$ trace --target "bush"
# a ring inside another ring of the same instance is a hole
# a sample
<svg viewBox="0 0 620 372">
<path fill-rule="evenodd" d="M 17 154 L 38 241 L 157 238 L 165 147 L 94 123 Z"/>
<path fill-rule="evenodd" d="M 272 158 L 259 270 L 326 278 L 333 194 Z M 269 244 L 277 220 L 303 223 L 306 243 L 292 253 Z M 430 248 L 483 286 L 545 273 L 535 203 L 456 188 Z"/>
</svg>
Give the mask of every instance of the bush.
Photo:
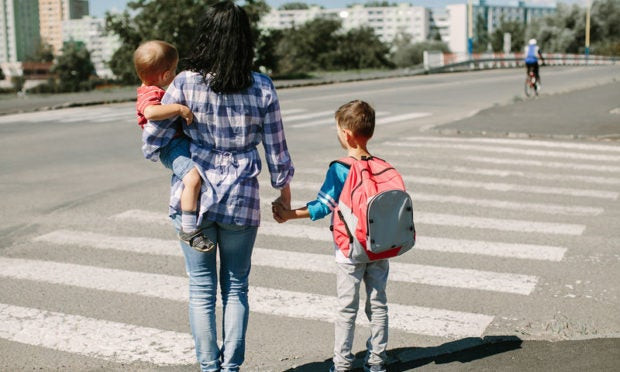
<svg viewBox="0 0 620 372">
<path fill-rule="evenodd" d="M 450 51 L 448 46 L 444 43 L 439 41 L 426 41 L 412 44 L 404 43 L 396 43 L 397 48 L 392 57 L 392 61 L 396 66 L 400 68 L 416 66 L 422 64 L 424 51 L 440 51 L 446 53 Z"/>
</svg>

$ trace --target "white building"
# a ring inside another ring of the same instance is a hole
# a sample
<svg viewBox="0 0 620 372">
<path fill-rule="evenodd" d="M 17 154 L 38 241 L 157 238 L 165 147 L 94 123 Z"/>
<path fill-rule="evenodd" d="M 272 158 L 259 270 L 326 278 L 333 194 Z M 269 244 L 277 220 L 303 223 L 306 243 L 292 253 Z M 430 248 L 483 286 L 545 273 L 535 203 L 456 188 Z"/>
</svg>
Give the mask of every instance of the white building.
<svg viewBox="0 0 620 372">
<path fill-rule="evenodd" d="M 74 41 L 83 42 L 89 51 L 91 56 L 91 60 L 95 67 L 97 75 L 101 78 L 113 78 L 114 76 L 107 64 L 111 59 L 115 51 L 120 47 L 121 43 L 119 39 L 115 36 L 105 34 L 105 20 L 88 16 L 80 19 L 63 21 L 62 30 L 63 28 L 63 42 L 70 41 Z"/>
<path fill-rule="evenodd" d="M 59 54 L 62 48 L 62 21 L 72 19 L 79 19 L 85 16 L 89 15 L 89 2 L 86 0 L 39 0 L 39 13 L 41 40 L 45 43 L 52 46 L 54 54 Z"/>
<path fill-rule="evenodd" d="M 518 1 L 518 3 L 508 4 L 504 1 L 500 3 L 492 2 L 485 0 L 479 0 L 474 2 L 473 11 L 473 30 L 476 30 L 476 24 L 479 20 L 484 22 L 486 31 L 491 34 L 500 26 L 503 21 L 518 21 L 528 25 L 532 20 L 554 14 L 557 9 L 553 6 L 535 6 L 529 5 L 523 0 Z M 463 53 L 468 51 L 467 44 L 469 23 L 468 22 L 468 4 L 454 4 L 446 6 L 449 16 L 449 29 L 448 36 L 446 40 L 452 52 Z"/>
<path fill-rule="evenodd" d="M 357 4 L 347 8 L 325 9 L 315 6 L 302 10 L 281 10 L 273 9 L 261 19 L 261 28 L 284 29 L 299 26 L 310 20 L 321 17 L 341 19 L 344 31 L 364 26 L 371 27 L 383 42 L 391 42 L 399 33 L 406 33 L 412 36 L 413 42 L 426 40 L 430 30 L 430 10 L 423 7 L 415 6 L 405 3 L 390 7 L 367 7 Z"/>
</svg>

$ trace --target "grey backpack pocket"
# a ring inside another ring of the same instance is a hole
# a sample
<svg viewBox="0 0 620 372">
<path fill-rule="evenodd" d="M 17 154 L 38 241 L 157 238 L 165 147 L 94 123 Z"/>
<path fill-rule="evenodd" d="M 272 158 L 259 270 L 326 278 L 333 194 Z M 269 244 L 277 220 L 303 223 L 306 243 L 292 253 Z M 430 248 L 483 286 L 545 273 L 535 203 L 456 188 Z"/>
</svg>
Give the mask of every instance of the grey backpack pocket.
<svg viewBox="0 0 620 372">
<path fill-rule="evenodd" d="M 390 190 L 377 194 L 368 201 L 367 218 L 368 233 L 367 242 L 367 249 L 376 254 L 399 247 L 401 248 L 400 255 L 415 245 L 415 229 L 413 221 L 413 210 L 411 198 L 407 192 L 400 190 Z"/>
</svg>

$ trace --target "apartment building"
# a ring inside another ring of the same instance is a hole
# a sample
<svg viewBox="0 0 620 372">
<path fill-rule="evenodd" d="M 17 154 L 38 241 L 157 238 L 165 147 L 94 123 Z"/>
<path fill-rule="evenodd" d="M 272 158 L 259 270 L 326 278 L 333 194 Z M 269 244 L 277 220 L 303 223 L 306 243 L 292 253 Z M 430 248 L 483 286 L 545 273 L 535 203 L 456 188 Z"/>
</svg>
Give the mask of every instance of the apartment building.
<svg viewBox="0 0 620 372">
<path fill-rule="evenodd" d="M 543 17 L 554 14 L 556 10 L 555 6 L 542 6 L 530 5 L 525 1 L 521 0 L 516 3 L 496 2 L 492 2 L 485 0 L 474 1 L 473 10 L 473 29 L 475 30 L 478 22 L 484 22 L 484 28 L 489 34 L 494 32 L 504 21 L 516 21 L 528 24 L 534 20 Z M 468 4 L 453 4 L 446 7 L 448 13 L 449 25 L 449 31 L 445 40 L 453 52 L 462 53 L 467 52 L 467 44 L 469 23 L 468 18 Z"/>
<path fill-rule="evenodd" d="M 23 61 L 34 55 L 40 43 L 39 28 L 38 5 L 38 0 L 0 0 L 0 63 L 14 63 Z"/>
<path fill-rule="evenodd" d="M 85 47 L 89 50 L 92 63 L 94 64 L 97 75 L 101 78 L 113 78 L 114 76 L 107 63 L 112 57 L 115 51 L 120 47 L 121 43 L 117 36 L 110 35 L 106 35 L 105 30 L 105 23 L 104 19 L 87 16 L 80 19 L 72 19 L 63 21 L 62 25 L 63 33 L 63 42 L 68 41 L 76 41 L 84 43 Z"/>
<path fill-rule="evenodd" d="M 311 6 L 307 9 L 297 10 L 281 10 L 273 9 L 261 19 L 261 28 L 284 29 L 301 25 L 310 20 L 320 17 L 342 20 L 343 29 L 348 30 L 365 26 L 372 28 L 382 41 L 391 42 L 399 33 L 406 33 L 412 36 L 413 42 L 426 40 L 430 31 L 430 10 L 423 7 L 413 6 L 407 3 L 402 3 L 395 6 L 383 7 L 368 7 L 358 4 L 345 8 L 336 8 L 324 9 L 317 6 Z"/>
<path fill-rule="evenodd" d="M 39 4 L 39 13 L 41 40 L 45 43 L 51 45 L 55 54 L 60 53 L 62 49 L 63 37 L 63 31 L 62 27 L 63 21 L 74 19 L 79 19 L 89 14 L 89 5 L 88 0 L 38 0 Z"/>
</svg>

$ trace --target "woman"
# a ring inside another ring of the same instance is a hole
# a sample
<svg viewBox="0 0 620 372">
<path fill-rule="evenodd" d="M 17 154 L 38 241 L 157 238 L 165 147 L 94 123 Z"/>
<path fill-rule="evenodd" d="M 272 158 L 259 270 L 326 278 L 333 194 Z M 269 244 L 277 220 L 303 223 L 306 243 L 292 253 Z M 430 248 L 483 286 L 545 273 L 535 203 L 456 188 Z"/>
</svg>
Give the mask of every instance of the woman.
<svg viewBox="0 0 620 372">
<path fill-rule="evenodd" d="M 181 242 L 190 283 L 189 304 L 190 322 L 198 360 L 203 371 L 237 371 L 244 360 L 245 340 L 249 311 L 247 293 L 252 251 L 260 218 L 260 207 L 257 177 L 262 167 L 257 147 L 262 140 L 273 187 L 281 191 L 278 200 L 290 207 L 290 182 L 294 172 L 284 136 L 278 99 L 273 83 L 267 76 L 251 71 L 254 54 L 253 40 L 247 15 L 241 8 L 226 0 L 210 7 L 199 29 L 193 50 L 187 61 L 188 70 L 179 74 L 171 84 L 162 100 L 163 104 L 177 103 L 188 106 L 196 117 L 190 126 L 183 125 L 184 133 L 191 138 L 190 152 L 204 180 L 201 192 L 198 224 L 206 237 L 217 244 L 217 248 L 209 252 L 200 252 Z M 176 135 L 173 120 L 147 123 L 143 136 L 143 152 L 148 159 L 157 159 L 157 150 Z M 220 350 L 217 343 L 215 313 L 218 278 L 216 270 L 216 254 L 220 260 L 219 283 L 221 287 L 223 311 L 223 344 Z M 183 182 L 173 175 L 170 207 L 175 226 L 179 230 L 181 213 L 179 198 Z"/>
</svg>

